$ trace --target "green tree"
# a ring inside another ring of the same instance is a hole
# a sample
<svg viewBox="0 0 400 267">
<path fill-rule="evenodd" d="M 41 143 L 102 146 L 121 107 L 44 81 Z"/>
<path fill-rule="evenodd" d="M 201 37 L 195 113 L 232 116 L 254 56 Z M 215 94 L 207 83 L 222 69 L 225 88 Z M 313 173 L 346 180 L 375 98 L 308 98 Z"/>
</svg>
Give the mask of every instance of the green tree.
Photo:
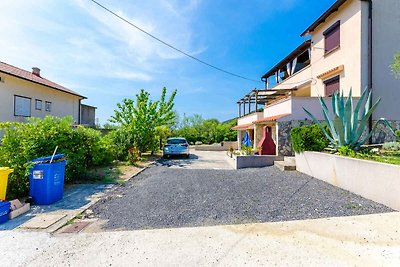
<svg viewBox="0 0 400 267">
<path fill-rule="evenodd" d="M 149 93 L 142 89 L 139 94 L 136 95 L 136 100 L 130 99 L 125 99 L 120 103 L 117 104 L 117 108 L 109 121 L 120 125 L 122 129 L 131 133 L 132 139 L 131 141 L 133 146 L 137 147 L 141 153 L 151 150 L 153 152 L 157 146 L 158 142 L 156 127 L 164 126 L 171 127 L 175 124 L 176 114 L 173 110 L 174 104 L 174 100 L 177 91 L 175 89 L 167 101 L 166 96 L 167 89 L 164 87 L 161 94 L 160 100 L 156 101 L 151 101 Z"/>
<path fill-rule="evenodd" d="M 173 135 L 185 137 L 189 142 L 194 143 L 197 141 L 210 144 L 213 143 L 218 143 L 222 141 L 236 141 L 237 132 L 230 129 L 236 125 L 236 120 L 232 120 L 224 123 L 220 123 L 217 119 L 210 119 L 204 120 L 201 115 L 195 114 L 191 116 L 184 115 L 182 119 L 178 122 L 174 130 Z"/>
<path fill-rule="evenodd" d="M 395 76 L 396 78 L 400 78 L 400 51 L 399 51 L 394 55 L 394 60 L 393 62 L 390 66 L 392 72 Z"/>
</svg>

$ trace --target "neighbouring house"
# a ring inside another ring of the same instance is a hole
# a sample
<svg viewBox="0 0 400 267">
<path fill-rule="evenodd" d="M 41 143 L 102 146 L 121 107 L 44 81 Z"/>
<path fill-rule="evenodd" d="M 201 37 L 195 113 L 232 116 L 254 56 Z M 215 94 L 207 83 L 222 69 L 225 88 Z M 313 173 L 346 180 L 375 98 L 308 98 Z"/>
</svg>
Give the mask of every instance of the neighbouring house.
<svg viewBox="0 0 400 267">
<path fill-rule="evenodd" d="M 0 121 L 21 122 L 25 122 L 27 117 L 44 117 L 47 115 L 62 117 L 67 116 L 72 116 L 75 124 L 81 124 L 81 102 L 85 97 L 71 90 L 49 80 L 41 76 L 39 68 L 32 68 L 32 72 L 24 70 L 0 61 Z"/>
<path fill-rule="evenodd" d="M 96 125 L 96 118 L 95 114 L 97 107 L 92 106 L 84 104 L 81 104 L 81 124 L 84 125 L 90 126 L 92 127 Z"/>
<path fill-rule="evenodd" d="M 396 128 L 400 128 L 400 81 L 391 75 L 388 67 L 392 61 L 396 51 L 400 50 L 400 0 L 338 0 L 300 35 L 310 38 L 295 49 L 263 75 L 262 79 L 265 83 L 265 88 L 261 90 L 252 90 L 237 102 L 239 110 L 238 124 L 234 127 L 238 132 L 238 141 L 242 140 L 247 130 L 255 147 L 263 137 L 263 127 L 267 126 L 276 145 L 275 155 L 292 155 L 290 136 L 290 130 L 294 127 L 311 122 L 302 108 L 308 109 L 320 120 L 324 120 L 318 98 L 322 95 L 330 103 L 329 98 L 335 90 L 339 90 L 347 95 L 351 87 L 355 100 L 360 97 L 362 90 L 367 87 L 372 93 L 373 103 L 380 97 L 382 101 L 373 115 L 374 121 L 382 117 L 387 118 Z M 383 131 L 377 131 L 373 138 L 373 142 L 383 142 L 394 138 L 389 129 L 382 127 Z"/>
</svg>

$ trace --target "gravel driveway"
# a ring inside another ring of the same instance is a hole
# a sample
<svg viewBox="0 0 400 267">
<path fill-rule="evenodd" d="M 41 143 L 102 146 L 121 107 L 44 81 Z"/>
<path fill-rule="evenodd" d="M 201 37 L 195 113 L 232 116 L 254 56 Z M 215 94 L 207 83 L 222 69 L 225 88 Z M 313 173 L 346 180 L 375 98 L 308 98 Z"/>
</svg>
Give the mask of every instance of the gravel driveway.
<svg viewBox="0 0 400 267">
<path fill-rule="evenodd" d="M 198 226 L 292 220 L 338 216 L 348 216 L 393 211 L 387 207 L 297 172 L 282 172 L 275 167 L 237 170 L 219 169 L 202 169 L 178 168 L 169 161 L 159 161 L 158 163 L 116 189 L 92 208 L 95 216 L 107 221 L 104 227 L 108 229 L 141 229 Z"/>
</svg>

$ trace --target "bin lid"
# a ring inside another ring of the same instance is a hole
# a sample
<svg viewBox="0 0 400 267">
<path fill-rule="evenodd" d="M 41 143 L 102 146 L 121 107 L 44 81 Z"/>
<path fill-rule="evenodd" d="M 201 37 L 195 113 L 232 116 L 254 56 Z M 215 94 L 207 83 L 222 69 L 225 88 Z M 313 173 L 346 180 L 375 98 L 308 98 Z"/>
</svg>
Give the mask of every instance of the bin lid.
<svg viewBox="0 0 400 267">
<path fill-rule="evenodd" d="M 43 163 L 47 163 L 50 162 L 50 161 L 52 157 L 53 156 L 49 156 L 45 157 L 37 158 L 30 161 L 37 164 Z M 64 154 L 56 154 L 53 159 L 53 161 L 60 159 L 62 159 L 64 156 Z"/>
<path fill-rule="evenodd" d="M 6 201 L 1 201 L 0 199 L 0 207 L 9 206 L 10 204 L 10 202 Z"/>
</svg>

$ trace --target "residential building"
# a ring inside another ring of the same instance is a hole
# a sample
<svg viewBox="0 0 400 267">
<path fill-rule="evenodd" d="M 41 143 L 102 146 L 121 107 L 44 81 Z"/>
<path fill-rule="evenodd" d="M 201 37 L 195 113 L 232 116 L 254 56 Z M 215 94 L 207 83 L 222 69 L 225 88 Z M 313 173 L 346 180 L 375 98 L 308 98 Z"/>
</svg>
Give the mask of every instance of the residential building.
<svg viewBox="0 0 400 267">
<path fill-rule="evenodd" d="M 32 72 L 27 71 L 10 65 L 0 61 L 0 121 L 21 122 L 25 122 L 27 117 L 44 117 L 48 115 L 61 117 L 68 116 L 73 116 L 74 123 L 81 124 L 81 102 L 85 97 L 63 86 L 48 80 L 41 76 L 39 68 L 32 68 Z"/>
<path fill-rule="evenodd" d="M 96 119 L 95 112 L 97 108 L 97 107 L 92 106 L 84 104 L 81 104 L 81 124 L 84 125 L 90 126 L 92 127 L 96 125 Z"/>
<path fill-rule="evenodd" d="M 238 132 L 238 142 L 243 138 L 243 134 L 247 131 L 256 147 L 262 136 L 263 127 L 268 126 L 273 133 L 272 137 L 276 144 L 276 155 L 291 155 L 290 132 L 291 128 L 311 122 L 302 107 L 307 109 L 319 119 L 324 120 L 318 97 L 324 97 L 330 103 L 329 97 L 337 90 L 347 95 L 351 87 L 353 96 L 357 100 L 365 88 L 371 91 L 373 102 L 381 97 L 381 103 L 372 116 L 374 121 L 383 117 L 387 118 L 396 128 L 400 128 L 400 112 L 398 106 L 400 102 L 400 80 L 396 80 L 389 70 L 389 66 L 393 59 L 393 55 L 400 49 L 400 0 L 338 0 L 300 35 L 309 38 L 263 75 L 262 79 L 265 83 L 265 88 L 261 90 L 254 89 L 238 101 L 239 113 L 238 125 L 234 127 Z M 381 131 L 373 136 L 373 142 L 381 142 L 395 138 L 390 132 L 382 127 L 385 131 Z"/>
</svg>

